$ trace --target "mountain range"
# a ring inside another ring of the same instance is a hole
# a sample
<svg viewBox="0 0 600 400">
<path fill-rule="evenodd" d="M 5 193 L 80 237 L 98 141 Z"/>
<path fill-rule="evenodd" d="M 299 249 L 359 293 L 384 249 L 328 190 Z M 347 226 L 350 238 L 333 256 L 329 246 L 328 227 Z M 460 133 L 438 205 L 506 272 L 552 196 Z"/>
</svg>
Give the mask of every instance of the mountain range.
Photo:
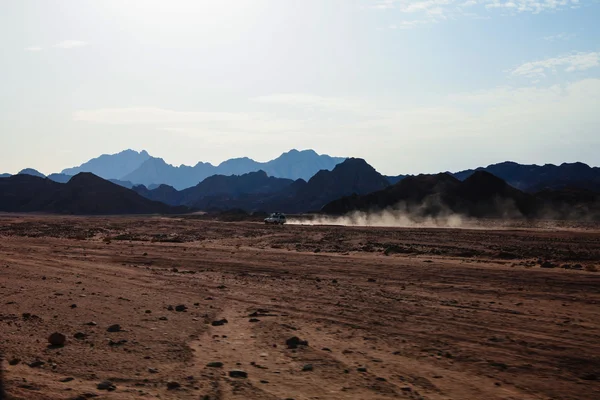
<svg viewBox="0 0 600 400">
<path fill-rule="evenodd" d="M 459 213 L 471 216 L 506 216 L 507 212 L 513 211 L 521 215 L 528 215 L 534 207 L 531 197 L 511 186 L 501 179 L 485 171 L 476 171 L 463 181 L 459 180 L 451 175 L 446 173 L 431 175 L 410 176 L 382 190 L 363 195 L 352 195 L 335 200 L 323 206 L 323 212 L 331 214 L 344 214 L 355 211 L 377 211 L 389 209 L 398 209 L 418 216 L 435 215 L 446 213 Z"/>
<path fill-rule="evenodd" d="M 317 211 L 326 203 L 337 198 L 354 193 L 363 194 L 382 189 L 390 184 L 386 179 L 362 159 L 349 158 L 334 167 L 332 171 L 321 170 L 306 182 L 302 179 L 295 180 L 271 177 L 264 171 L 253 172 L 237 176 L 215 175 L 204 180 L 194 187 L 179 191 L 172 187 L 162 185 L 155 189 L 150 190 L 143 186 L 135 186 L 134 191 L 150 199 L 157 200 L 173 205 L 182 205 L 198 209 L 223 209 L 239 208 L 252 211 L 275 209 L 284 212 L 296 212 Z"/>
<path fill-rule="evenodd" d="M 474 169 L 461 171 L 453 174 L 458 180 L 464 180 L 477 171 L 486 171 L 504 180 L 512 186 L 520 190 L 532 193 L 547 189 L 558 189 L 566 187 L 585 189 L 600 190 L 600 168 L 596 167 L 591 167 L 586 164 L 578 162 L 574 163 L 564 163 L 560 165 L 547 164 L 542 166 L 534 165 L 525 165 L 512 162 L 504 162 Z"/>
<path fill-rule="evenodd" d="M 367 212 L 390 211 L 398 211 L 409 214 L 414 217 L 441 216 L 455 214 L 471 217 L 502 218 L 524 217 L 532 218 L 585 219 L 600 220 L 600 193 L 581 189 L 547 189 L 534 193 L 527 193 L 515 188 L 500 178 L 484 170 L 479 170 L 472 173 L 462 181 L 447 173 L 432 175 L 421 175 L 408 177 L 382 190 L 363 195 L 354 194 L 333 201 L 323 206 L 321 211 L 326 214 L 342 215 L 357 211 Z"/>
<path fill-rule="evenodd" d="M 441 215 L 452 213 L 475 217 L 502 217 L 523 216 L 529 218 L 549 217 L 560 218 L 585 218 L 600 219 L 600 192 L 571 186 L 569 182 L 579 183 L 593 181 L 596 169 L 579 165 L 566 164 L 553 168 L 554 171 L 574 170 L 588 173 L 583 180 L 576 174 L 570 181 L 565 173 L 551 182 L 560 182 L 561 187 L 552 186 L 530 193 L 518 189 L 499 177 L 482 169 L 464 172 L 460 179 L 449 173 L 396 177 L 396 184 L 390 184 L 390 177 L 383 176 L 363 159 L 349 158 L 330 170 L 321 170 L 308 180 L 271 177 L 263 170 L 237 175 L 212 175 L 192 187 L 182 190 L 166 185 L 149 188 L 143 185 L 136 185 L 130 190 L 89 173 L 79 173 L 73 177 L 60 175 L 61 179 L 69 180 L 64 184 L 43 177 L 36 171 L 29 169 L 15 176 L 0 179 L 0 211 L 24 212 L 31 211 L 84 214 L 161 213 L 186 212 L 190 210 L 219 211 L 242 209 L 249 212 L 260 211 L 279 211 L 290 213 L 321 212 L 331 214 L 343 214 L 354 211 L 372 211 L 400 209 L 415 215 Z M 537 178 L 541 182 L 550 182 L 546 179 Z M 520 166 L 508 165 L 515 170 Z"/>
<path fill-rule="evenodd" d="M 49 174 L 48 178 L 61 183 L 66 183 L 74 175 L 80 172 L 89 172 L 127 188 L 142 184 L 149 189 L 154 189 L 163 184 L 181 190 L 195 186 L 206 178 L 215 175 L 243 175 L 250 172 L 265 171 L 269 176 L 294 180 L 301 179 L 308 181 L 321 170 L 331 170 L 346 158 L 318 154 L 313 150 L 298 151 L 293 149 L 270 161 L 261 163 L 246 157 L 227 160 L 216 166 L 209 163 L 200 162 L 193 166 L 174 166 L 166 163 L 163 159 L 152 156 L 145 151 L 126 150 L 112 155 L 102 155 L 88 161 L 77 167 L 64 169 L 61 173 Z M 591 167 L 582 163 L 564 163 L 560 165 L 525 165 L 509 161 L 452 173 L 447 172 L 462 181 L 477 171 L 487 171 L 504 180 L 513 187 L 526 192 L 532 193 L 547 189 L 576 188 L 600 191 L 600 167 Z M 389 184 L 393 185 L 410 175 L 385 176 Z M 18 173 L 43 177 L 44 175 L 32 168 L 27 168 Z M 11 174 L 1 174 L 0 177 L 7 177 Z"/>
<path fill-rule="evenodd" d="M 209 163 L 199 162 L 194 166 L 174 166 L 166 163 L 163 159 L 151 156 L 145 151 L 137 152 L 129 149 L 113 155 L 103 155 L 93 159 L 77 167 L 65 169 L 60 174 L 71 176 L 81 172 L 90 172 L 102 178 L 137 184 L 142 184 L 148 187 L 155 185 L 165 184 L 180 190 L 194 186 L 209 176 L 218 175 L 240 175 L 261 170 L 265 171 L 269 176 L 291 179 L 309 179 L 321 169 L 330 170 L 346 158 L 318 154 L 312 150 L 306 150 L 300 151 L 293 149 L 268 162 L 258 162 L 246 157 L 227 160 L 216 166 Z"/>
</svg>

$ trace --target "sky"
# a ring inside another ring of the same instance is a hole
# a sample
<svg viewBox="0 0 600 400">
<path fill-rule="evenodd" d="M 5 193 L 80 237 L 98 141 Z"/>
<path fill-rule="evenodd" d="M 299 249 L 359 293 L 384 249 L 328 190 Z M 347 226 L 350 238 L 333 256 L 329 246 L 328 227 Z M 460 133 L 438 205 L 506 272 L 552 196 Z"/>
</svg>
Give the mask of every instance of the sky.
<svg viewBox="0 0 600 400">
<path fill-rule="evenodd" d="M 462 170 L 508 160 L 539 164 L 581 161 L 598 167 L 600 160 L 600 0 L 180 0 L 38 0 L 7 0 L 0 2 L 0 172 L 14 173 L 29 166 L 47 174 L 80 164 L 103 153 L 112 154 L 128 148 L 146 151 L 172 164 L 194 165 L 199 161 L 218 163 L 229 158 L 247 156 L 263 162 L 291 149 L 310 149 L 330 155 L 364 158 L 380 172 L 390 175 Z"/>
</svg>

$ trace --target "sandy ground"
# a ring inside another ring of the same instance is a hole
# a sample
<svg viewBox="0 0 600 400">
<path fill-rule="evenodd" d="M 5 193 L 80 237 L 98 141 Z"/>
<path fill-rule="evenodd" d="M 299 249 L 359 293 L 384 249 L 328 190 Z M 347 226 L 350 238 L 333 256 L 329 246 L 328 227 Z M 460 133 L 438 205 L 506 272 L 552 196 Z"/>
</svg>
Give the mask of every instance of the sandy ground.
<svg viewBox="0 0 600 400">
<path fill-rule="evenodd" d="M 600 399 L 600 271 L 600 230 L 589 226 L 582 230 L 522 229 L 483 230 L 373 228 L 306 226 L 266 226 L 255 223 L 228 223 L 176 218 L 83 218 L 0 215 L 0 345 L 6 359 L 3 365 L 9 397 L 20 399 L 150 398 L 179 399 Z M 53 332 L 65 334 L 65 346 L 49 346 L 47 338 Z M 286 340 L 295 336 L 309 343 L 293 349 L 286 346 Z M 115 386 L 113 391 L 98 390 L 98 384 L 107 380 Z M 229 377 L 231 370 L 243 370 L 248 377 Z M 121 332 L 106 331 L 112 324 L 120 324 Z M 212 323 L 224 318 L 228 322 L 214 327 Z M 580 264 L 581 270 L 562 268 Z M 170 309 L 183 304 L 186 311 Z M 207 366 L 216 361 L 223 366 Z"/>
</svg>

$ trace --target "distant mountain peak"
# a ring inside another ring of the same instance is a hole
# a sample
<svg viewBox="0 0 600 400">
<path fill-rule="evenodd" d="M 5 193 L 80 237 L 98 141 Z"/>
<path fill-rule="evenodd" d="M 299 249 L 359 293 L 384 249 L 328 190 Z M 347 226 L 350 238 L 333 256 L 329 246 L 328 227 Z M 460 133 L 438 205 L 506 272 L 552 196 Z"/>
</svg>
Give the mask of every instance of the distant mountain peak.
<svg viewBox="0 0 600 400">
<path fill-rule="evenodd" d="M 144 150 L 140 152 L 131 149 L 127 149 L 115 154 L 103 154 L 84 163 L 77 167 L 64 169 L 61 174 L 74 176 L 81 172 L 90 172 L 104 179 L 121 179 L 141 166 L 141 164 L 149 159 L 150 155 Z"/>
<path fill-rule="evenodd" d="M 29 175 L 45 178 L 46 176 L 40 172 L 32 168 L 25 168 L 18 173 L 18 175 Z"/>
<path fill-rule="evenodd" d="M 86 186 L 92 184 L 113 184 L 108 181 L 92 173 L 88 172 L 80 172 L 72 177 L 66 184 L 70 186 Z"/>
<path fill-rule="evenodd" d="M 248 157 L 233 158 L 222 162 L 216 166 L 209 163 L 199 162 L 194 166 L 184 166 L 176 167 L 166 163 L 162 160 L 152 158 L 141 164 L 139 168 L 121 179 L 148 187 L 151 185 L 165 183 L 179 190 L 195 186 L 212 175 L 222 175 L 226 176 L 237 175 L 242 175 L 249 172 L 261 170 L 265 171 L 268 176 L 296 180 L 300 178 L 308 180 L 321 170 L 331 170 L 346 159 L 344 158 L 321 155 L 310 149 L 301 151 L 293 149 L 268 162 L 258 162 Z"/>
</svg>

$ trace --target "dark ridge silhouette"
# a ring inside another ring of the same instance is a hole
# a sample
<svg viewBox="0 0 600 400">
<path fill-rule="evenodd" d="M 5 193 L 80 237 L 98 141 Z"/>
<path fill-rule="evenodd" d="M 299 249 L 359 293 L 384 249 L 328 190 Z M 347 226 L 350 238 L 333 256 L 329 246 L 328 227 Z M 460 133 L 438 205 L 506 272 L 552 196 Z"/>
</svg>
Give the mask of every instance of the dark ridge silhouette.
<svg viewBox="0 0 600 400">
<path fill-rule="evenodd" d="M 233 203 L 245 195 L 265 195 L 278 192 L 291 185 L 293 181 L 288 179 L 269 177 L 263 170 L 244 174 L 239 176 L 235 175 L 228 176 L 216 175 L 207 178 L 194 187 L 179 191 L 170 186 L 162 185 L 155 189 L 149 190 L 142 185 L 134 187 L 135 191 L 147 198 L 173 205 L 184 205 L 196 208 L 206 208 L 222 201 Z M 232 207 L 228 203 L 227 207 Z"/>
<path fill-rule="evenodd" d="M 394 185 L 400 181 L 408 176 L 409 175 L 399 175 L 395 176 L 383 176 L 386 178 L 390 185 Z"/>
<path fill-rule="evenodd" d="M 321 170 L 310 179 L 308 181 L 295 197 L 294 202 L 289 208 L 290 211 L 296 212 L 300 212 L 320 210 L 322 206 L 335 199 L 353 194 L 362 195 L 383 189 L 390 185 L 385 177 L 379 173 L 363 159 L 357 158 L 349 158 L 339 164 L 331 171 Z"/>
<path fill-rule="evenodd" d="M 11 174 L 7 173 L 2 173 L 1 175 L 0 173 L 0 178 L 6 178 L 12 176 Z"/>
<path fill-rule="evenodd" d="M 442 173 L 435 175 L 427 175 L 409 176 L 392 186 L 362 196 L 355 194 L 337 199 L 325 205 L 321 210 L 326 213 L 339 215 L 354 211 L 366 211 L 381 210 L 393 207 L 400 202 L 418 207 L 423 208 L 421 212 L 428 214 L 437 212 L 435 208 L 439 208 L 439 200 L 433 201 L 426 205 L 426 199 L 430 196 L 436 195 L 440 197 L 447 193 L 454 192 L 460 184 L 460 181 L 448 174 Z"/>
<path fill-rule="evenodd" d="M 464 180 L 470 176 L 476 171 L 486 171 L 504 180 L 510 185 L 520 190 L 527 192 L 532 193 L 546 189 L 560 189 L 568 187 L 574 187 L 582 189 L 587 189 L 600 190 L 600 168 L 596 167 L 591 167 L 586 164 L 578 162 L 574 163 L 564 163 L 559 166 L 548 164 L 542 166 L 534 165 L 524 165 L 509 161 L 490 165 L 486 167 L 480 167 L 474 170 L 466 170 L 452 174 L 459 179 Z"/>
<path fill-rule="evenodd" d="M 133 190 L 142 196 L 149 199 L 171 205 L 177 205 L 181 204 L 182 194 L 174 188 L 170 186 L 164 184 L 152 189 L 147 188 L 143 185 L 139 185 L 133 186 L 132 190 Z"/>
<path fill-rule="evenodd" d="M 454 213 L 471 217 L 501 218 L 508 217 L 579 219 L 583 218 L 600 219 L 600 195 L 587 191 L 567 189 L 557 190 L 548 190 L 534 194 L 525 193 L 509 185 L 501 179 L 485 171 L 477 171 L 462 182 L 448 174 L 422 175 L 406 178 L 398 183 L 383 190 L 361 196 L 357 195 L 347 196 L 328 203 L 322 210 L 325 214 L 341 215 L 356 211 L 369 212 L 400 210 L 416 216 L 435 216 Z"/>
<path fill-rule="evenodd" d="M 166 163 L 163 159 L 151 157 L 141 164 L 139 168 L 123 177 L 126 180 L 149 187 L 153 184 L 166 184 L 180 190 L 194 186 L 211 176 L 216 175 L 228 176 L 233 175 L 242 175 L 250 172 L 265 171 L 269 176 L 294 180 L 301 179 L 307 180 L 320 170 L 331 170 L 346 158 L 333 157 L 318 154 L 312 150 L 299 151 L 294 149 L 273 160 L 264 163 L 255 161 L 247 157 L 231 159 L 223 162 L 216 166 L 209 163 L 198 162 L 194 167 L 182 165 L 178 167 Z"/>
<path fill-rule="evenodd" d="M 60 173 L 60 174 L 55 173 L 54 174 L 50 174 L 47 178 L 59 183 L 67 183 L 72 177 L 72 176 Z M 125 187 L 129 189 L 133 189 L 134 184 L 128 181 L 123 181 L 116 179 L 107 179 L 108 181 L 116 184 L 120 186 Z"/>
<path fill-rule="evenodd" d="M 67 175 L 62 173 L 53 173 L 49 175 L 48 174 L 47 178 L 55 182 L 62 183 L 67 183 L 72 177 L 71 175 Z"/>
<path fill-rule="evenodd" d="M 535 194 L 536 199 L 543 204 L 543 208 L 539 215 L 549 218 L 558 218 L 577 219 L 600 220 L 600 192 L 577 188 L 566 187 L 558 190 L 550 189 L 546 189 Z"/>
<path fill-rule="evenodd" d="M 145 197 L 174 205 L 184 205 L 204 210 L 211 208 L 223 210 L 238 208 L 249 212 L 274 209 L 284 212 L 303 212 L 320 209 L 323 205 L 332 200 L 352 193 L 363 194 L 382 189 L 389 185 L 386 179 L 362 159 L 350 158 L 335 166 L 332 171 L 321 170 L 307 182 L 301 179 L 294 181 L 288 179 L 269 177 L 265 171 L 252 172 L 238 176 L 227 176 L 217 175 L 209 177 L 194 187 L 179 191 L 165 185 L 153 190 L 149 190 L 142 186 L 136 186 L 134 190 Z"/>
<path fill-rule="evenodd" d="M 17 175 L 12 177 L 0 179 L 0 211 L 17 212 L 40 212 L 89 215 L 98 214 L 146 214 L 187 212 L 187 207 L 172 207 L 162 203 L 149 200 L 139 195 L 133 191 L 107 181 L 90 173 L 80 173 L 70 179 L 68 183 L 63 184 L 55 182 L 49 179 L 26 175 Z"/>
</svg>

